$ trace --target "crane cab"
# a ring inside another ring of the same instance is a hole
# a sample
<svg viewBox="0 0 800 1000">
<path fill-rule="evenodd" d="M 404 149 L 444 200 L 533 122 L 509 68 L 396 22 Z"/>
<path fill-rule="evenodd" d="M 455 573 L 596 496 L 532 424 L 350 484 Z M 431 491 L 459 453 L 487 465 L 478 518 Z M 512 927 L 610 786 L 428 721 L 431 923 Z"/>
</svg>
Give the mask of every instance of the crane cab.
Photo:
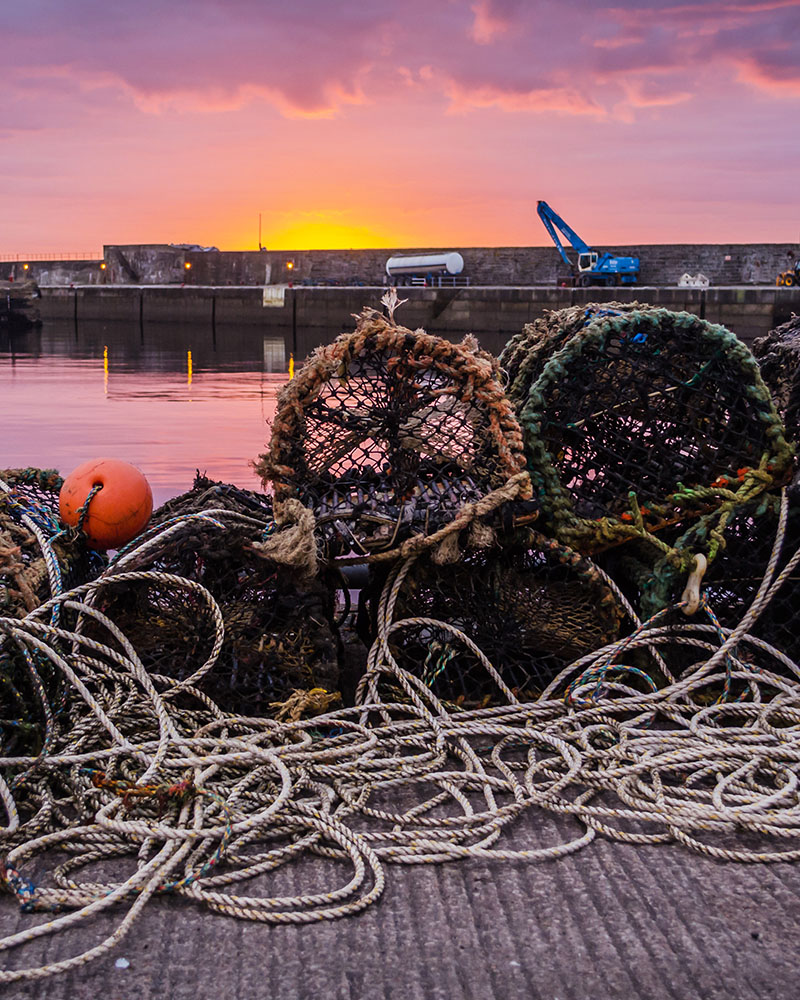
<svg viewBox="0 0 800 1000">
<path fill-rule="evenodd" d="M 582 253 L 578 254 L 578 272 L 585 272 L 593 270 L 597 264 L 598 260 L 598 253 L 593 251 L 592 252 Z"/>
</svg>

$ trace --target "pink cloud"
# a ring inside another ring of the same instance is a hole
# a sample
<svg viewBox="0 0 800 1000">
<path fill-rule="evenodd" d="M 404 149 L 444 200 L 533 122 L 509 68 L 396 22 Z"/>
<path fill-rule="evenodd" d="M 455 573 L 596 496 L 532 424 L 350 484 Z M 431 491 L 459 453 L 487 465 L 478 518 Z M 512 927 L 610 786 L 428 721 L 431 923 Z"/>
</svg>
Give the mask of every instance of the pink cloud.
<svg viewBox="0 0 800 1000">
<path fill-rule="evenodd" d="M 509 30 L 510 22 L 508 15 L 499 12 L 495 3 L 490 0 L 477 0 L 472 5 L 472 10 L 474 14 L 474 21 L 470 33 L 473 40 L 479 44 L 489 44 L 499 36 L 504 34 Z"/>
<path fill-rule="evenodd" d="M 18 17 L 8 12 L 0 16 L 0 26 L 7 43 L 6 73 L 13 74 L 15 67 L 43 74 L 52 69 L 83 81 L 88 88 L 113 83 L 146 111 L 158 111 L 169 105 L 185 109 L 231 110 L 255 99 L 265 99 L 287 114 L 331 114 L 339 107 L 364 100 L 360 81 L 381 49 L 383 30 L 388 20 L 384 12 L 344 11 L 340 6 L 299 0 L 290 9 L 235 0 L 224 5 L 211 0 L 165 5 L 148 0 L 138 4 L 136 18 L 117 5 L 76 0 L 69 8 L 50 2 L 50 15 L 39 24 L 29 17 Z"/>
<path fill-rule="evenodd" d="M 738 61 L 734 58 L 734 63 L 738 65 L 740 79 L 758 89 L 769 93 L 775 96 L 789 98 L 800 97 L 800 67 L 794 66 L 777 66 L 752 58 L 744 58 Z"/>
<path fill-rule="evenodd" d="M 654 54 L 650 67 L 663 66 L 672 59 L 676 69 L 682 67 L 690 81 L 699 77 L 703 66 L 713 66 L 756 89 L 777 95 L 794 96 L 800 87 L 800 0 L 753 0 L 741 3 L 712 2 L 699 4 L 665 5 L 655 10 L 636 4 L 625 7 L 615 7 L 610 13 L 631 37 L 631 44 L 615 46 L 621 53 L 619 68 L 625 68 L 625 59 L 636 59 L 637 47 Z"/>
<path fill-rule="evenodd" d="M 484 84 L 466 85 L 452 79 L 445 85 L 450 101 L 450 113 L 459 113 L 478 108 L 497 108 L 507 112 L 560 112 L 572 115 L 587 115 L 602 116 L 606 113 L 599 104 L 577 91 L 559 87 L 520 89 Z"/>
<path fill-rule="evenodd" d="M 401 8 L 392 0 L 296 0 L 291 6 L 272 0 L 175 0 L 168 6 L 157 0 L 143 0 L 134 8 L 92 0 L 39 0 L 35 6 L 9 7 L 0 13 L 0 26 L 5 42 L 6 114 L 21 99 L 19 73 L 68 78 L 88 91 L 113 87 L 144 113 L 227 112 L 255 104 L 269 104 L 286 117 L 333 117 L 355 106 L 388 99 L 400 73 L 412 89 L 421 83 L 454 111 L 491 108 L 516 113 L 556 112 L 567 115 L 639 113 L 671 103 L 691 101 L 711 66 L 722 77 L 767 94 L 794 98 L 800 85 L 800 0 L 765 0 L 672 4 L 657 0 L 632 0 L 601 8 L 588 0 L 457 0 L 433 5 L 425 0 L 407 0 Z M 670 74 L 682 77 L 678 84 L 663 83 Z"/>
<path fill-rule="evenodd" d="M 628 104 L 634 108 L 663 108 L 690 101 L 693 95 L 690 91 L 680 89 L 680 79 L 671 76 L 667 79 L 661 80 L 657 78 L 637 79 L 632 77 L 625 80 L 624 85 Z"/>
</svg>

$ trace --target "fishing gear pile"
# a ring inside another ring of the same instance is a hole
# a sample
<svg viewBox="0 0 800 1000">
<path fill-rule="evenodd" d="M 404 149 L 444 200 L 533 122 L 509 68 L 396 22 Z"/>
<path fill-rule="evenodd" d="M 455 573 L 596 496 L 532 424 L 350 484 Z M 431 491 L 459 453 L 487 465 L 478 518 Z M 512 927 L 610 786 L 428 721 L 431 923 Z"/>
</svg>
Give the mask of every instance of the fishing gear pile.
<svg viewBox="0 0 800 1000">
<path fill-rule="evenodd" d="M 301 502 L 313 515 L 318 549 L 329 563 L 369 566 L 369 582 L 360 594 L 359 635 L 368 648 L 375 639 L 379 600 L 393 562 L 417 554 L 422 556 L 407 573 L 398 606 L 421 618 L 457 620 L 473 645 L 488 651 L 500 674 L 500 689 L 478 664 L 472 649 L 425 623 L 395 653 L 402 665 L 459 705 L 485 704 L 511 688 L 532 696 L 580 652 L 616 637 L 620 616 L 612 594 L 575 552 L 531 530 L 539 511 L 530 501 L 520 427 L 498 380 L 497 363 L 470 339 L 458 344 L 402 327 L 371 309 L 357 317 L 356 330 L 313 354 L 280 396 L 268 454 L 263 455 L 257 468 L 275 490 L 276 507 L 290 499 Z"/>
<path fill-rule="evenodd" d="M 53 594 L 94 576 L 102 566 L 102 558 L 90 551 L 81 533 L 65 529 L 58 519 L 58 495 L 63 481 L 56 471 L 27 468 L 0 470 L 0 616 L 21 620 Z M 62 676 L 43 662 L 35 671 L 30 657 L 17 656 L 7 647 L 0 647 L 0 754 L 39 752 L 44 744 L 47 715 L 66 692 Z"/>
<path fill-rule="evenodd" d="M 613 593 L 594 564 L 557 542 L 531 530 L 519 532 L 515 542 L 465 553 L 457 563 L 440 565 L 427 553 L 407 565 L 396 594 L 395 617 L 406 622 L 401 640 L 392 647 L 397 665 L 420 678 L 440 700 L 459 707 L 483 707 L 512 696 L 524 702 L 536 698 L 570 662 L 606 645 L 618 636 L 623 613 Z M 370 594 L 369 606 L 374 616 L 378 614 L 376 595 Z M 366 638 L 373 641 L 378 635 L 375 627 Z"/>
<path fill-rule="evenodd" d="M 100 564 L 96 555 L 92 553 L 80 532 L 67 531 L 58 519 L 58 497 L 63 480 L 55 470 L 25 469 L 0 469 L 0 614 L 22 618 L 37 607 L 51 595 L 54 578 L 66 589 L 88 578 Z M 50 541 L 44 551 L 39 540 L 43 536 Z"/>
<path fill-rule="evenodd" d="M 382 561 L 410 551 L 409 540 L 424 548 L 427 539 L 449 529 L 467 507 L 472 511 L 477 545 L 482 521 L 504 502 L 523 496 L 528 488 L 520 427 L 499 383 L 497 363 L 470 338 L 459 344 L 402 327 L 373 310 L 365 310 L 358 318 L 355 331 L 316 351 L 280 394 L 269 447 L 256 466 L 266 485 L 272 484 L 277 504 L 294 497 L 313 512 L 321 551 L 328 560 L 343 557 L 354 563 L 379 554 Z"/>
<path fill-rule="evenodd" d="M 504 395 L 497 365 L 470 342 L 454 346 L 367 310 L 352 333 L 312 356 L 281 397 L 272 442 L 257 468 L 275 487 L 274 499 L 198 477 L 192 490 L 161 508 L 145 531 L 105 563 L 88 554 L 82 579 L 70 577 L 53 489 L 22 502 L 16 486 L 4 485 L 9 516 L 29 531 L 37 544 L 13 535 L 23 566 L 44 559 L 46 584 L 27 608 L 16 563 L 1 564 L 16 603 L 0 614 L 0 665 L 12 664 L 14 691 L 0 682 L 2 882 L 22 910 L 19 929 L 0 941 L 9 959 L 0 981 L 34 980 L 77 968 L 115 948 L 156 896 L 169 893 L 215 913 L 271 924 L 303 924 L 357 913 L 380 898 L 391 866 L 469 859 L 544 862 L 587 848 L 597 837 L 632 844 L 677 844 L 715 859 L 756 863 L 800 860 L 800 670 L 793 628 L 800 532 L 791 488 L 792 450 L 751 354 L 730 333 L 686 315 L 608 304 L 546 317 L 506 349 L 512 380 Z M 122 912 L 115 930 L 64 958 L 26 966 L 25 944 L 78 927 L 111 908 Z M 289 895 L 272 880 L 277 870 L 302 858 L 314 867 L 314 889 Z M 347 704 L 338 707 L 345 652 L 364 643 L 363 669 Z M 536 843 L 504 847 L 505 828 L 527 811 Z M 361 589 L 358 611 L 350 614 L 349 591 Z M 22 701 L 39 728 L 25 729 Z"/>
<path fill-rule="evenodd" d="M 318 573 L 313 538 L 305 510 L 299 509 L 299 524 L 287 514 L 282 525 L 275 522 L 270 497 L 210 480 L 198 473 L 192 490 L 166 503 L 156 512 L 146 532 L 112 560 L 107 585 L 96 594 L 95 606 L 117 624 L 132 644 L 149 674 L 173 678 L 199 690 L 225 711 L 248 715 L 300 714 L 303 710 L 326 708 L 340 701 L 334 591 L 323 574 Z M 224 627 L 224 639 L 214 663 L 198 672 L 197 650 L 208 647 L 215 632 L 217 608 Z M 198 583 L 204 591 L 175 590 L 175 577 Z M 130 572 L 147 572 L 144 579 L 128 579 Z M 204 597 L 206 591 L 214 597 L 215 609 Z M 126 578 L 113 582 L 123 566 Z"/>
<path fill-rule="evenodd" d="M 500 360 L 513 370 L 509 392 L 523 428 L 528 467 L 541 511 L 541 528 L 584 554 L 597 554 L 624 543 L 636 542 L 636 555 L 652 577 L 643 592 L 641 611 L 646 617 L 668 604 L 676 585 L 698 568 L 697 555 L 711 563 L 724 545 L 726 527 L 738 508 L 786 482 L 793 467 L 793 449 L 785 438 L 782 424 L 752 353 L 732 333 L 688 313 L 611 304 L 586 308 L 582 323 L 577 309 L 551 314 L 510 343 Z M 679 531 L 667 541 L 665 532 L 677 526 Z"/>
</svg>

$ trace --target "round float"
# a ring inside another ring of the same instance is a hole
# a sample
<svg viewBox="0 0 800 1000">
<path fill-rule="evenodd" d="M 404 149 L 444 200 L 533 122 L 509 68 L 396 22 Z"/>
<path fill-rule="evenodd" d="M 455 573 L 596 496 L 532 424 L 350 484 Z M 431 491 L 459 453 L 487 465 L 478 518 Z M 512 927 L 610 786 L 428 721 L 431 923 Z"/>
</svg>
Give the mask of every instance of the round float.
<svg viewBox="0 0 800 1000">
<path fill-rule="evenodd" d="M 141 471 L 131 464 L 117 459 L 102 458 L 85 462 L 66 477 L 59 495 L 59 509 L 62 520 L 74 528 L 80 523 L 81 511 L 95 488 L 99 487 L 89 501 L 89 506 L 82 524 L 82 529 L 92 547 L 102 550 L 121 547 L 146 528 L 152 514 L 153 500 L 151 488 Z"/>
</svg>

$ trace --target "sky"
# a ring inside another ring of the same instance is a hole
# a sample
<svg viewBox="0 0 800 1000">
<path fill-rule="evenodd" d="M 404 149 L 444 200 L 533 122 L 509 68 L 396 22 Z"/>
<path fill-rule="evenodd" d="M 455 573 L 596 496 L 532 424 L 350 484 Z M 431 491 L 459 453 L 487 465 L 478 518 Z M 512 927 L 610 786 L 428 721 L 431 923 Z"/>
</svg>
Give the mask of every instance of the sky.
<svg viewBox="0 0 800 1000">
<path fill-rule="evenodd" d="M 547 245 L 548 238 L 535 212 L 543 198 L 588 242 L 596 246 L 650 243 L 800 242 L 800 0 L 669 3 L 658 0 L 619 0 L 610 6 L 579 0 L 153 0 L 121 4 L 104 0 L 0 0 L 0 36 L 3 40 L 3 95 L 0 104 L 0 180 L 4 187 L 0 254 L 98 253 L 103 244 L 186 242 L 228 249 L 257 249 L 259 239 L 269 249 Z"/>
</svg>

